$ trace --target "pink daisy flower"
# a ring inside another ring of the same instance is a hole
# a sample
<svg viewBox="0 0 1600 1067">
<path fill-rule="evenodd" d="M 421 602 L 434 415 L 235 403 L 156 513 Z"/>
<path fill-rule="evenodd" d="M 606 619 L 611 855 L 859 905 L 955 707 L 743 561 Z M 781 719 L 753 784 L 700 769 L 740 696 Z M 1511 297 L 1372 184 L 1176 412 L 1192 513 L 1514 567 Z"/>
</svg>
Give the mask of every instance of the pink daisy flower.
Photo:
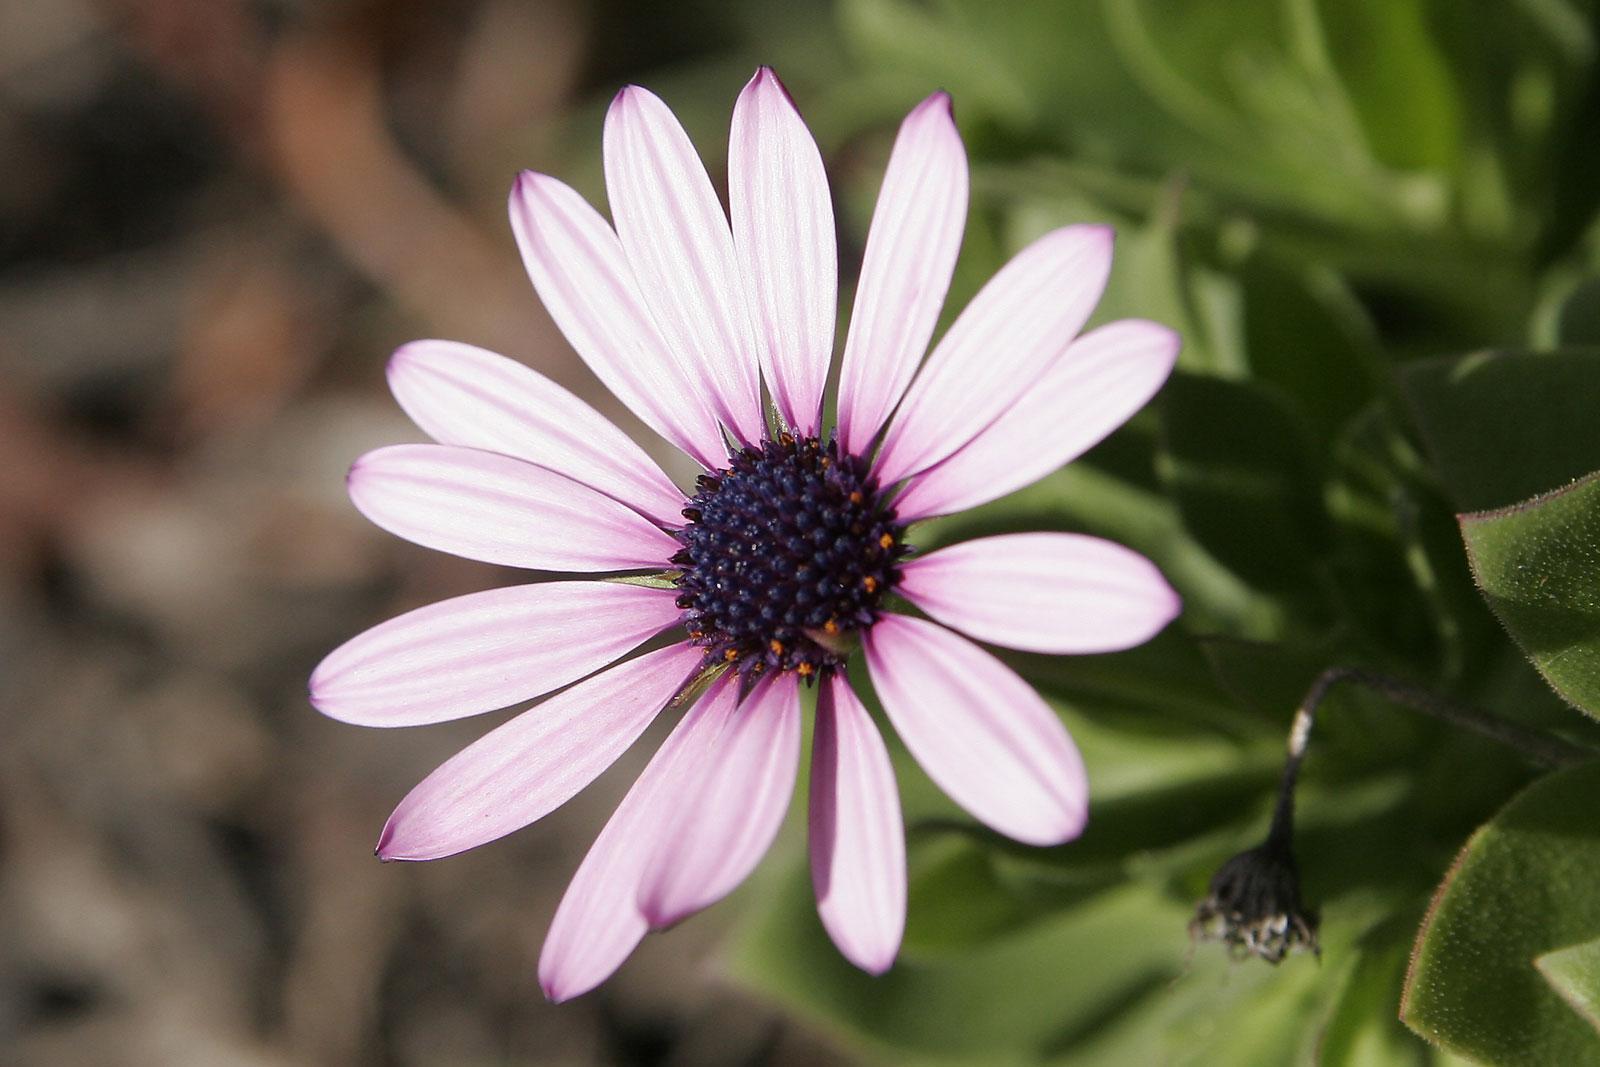
<svg viewBox="0 0 1600 1067">
<path fill-rule="evenodd" d="M 509 198 L 514 233 L 537 292 L 581 358 L 642 421 L 705 468 L 688 495 L 624 434 L 561 387 L 520 364 L 464 344 L 424 340 L 399 349 L 388 368 L 393 394 L 437 444 L 396 445 L 361 456 L 348 477 L 352 501 L 375 524 L 421 545 L 488 563 L 596 576 L 482 591 L 418 609 L 358 635 L 328 656 L 311 677 L 311 701 L 329 717 L 375 727 L 440 723 L 562 690 L 490 732 L 439 767 L 404 798 L 383 829 L 376 851 L 385 860 L 428 860 L 461 852 L 526 826 L 568 800 L 615 761 L 665 707 L 699 694 L 594 842 L 559 907 L 539 960 L 542 987 L 557 1002 L 589 990 L 612 974 L 649 930 L 670 925 L 730 893 L 758 863 L 785 815 L 801 756 L 801 685 L 817 688 L 809 819 L 811 867 L 821 920 L 844 956 L 874 974 L 894 961 L 905 925 L 906 879 L 902 817 L 887 748 L 844 671 L 857 648 L 890 722 L 928 775 L 977 820 L 1023 843 L 1055 845 L 1081 833 L 1088 803 L 1084 764 L 1062 723 L 1030 685 L 973 640 L 1043 653 L 1099 653 L 1143 643 L 1176 615 L 1180 601 L 1150 561 L 1092 536 L 1045 532 L 984 538 L 918 556 L 909 541 L 911 523 L 990 501 L 1036 480 L 1095 444 L 1145 403 L 1169 374 L 1180 342 L 1162 325 L 1127 319 L 1077 337 L 1107 281 L 1113 236 L 1105 226 L 1067 226 L 1033 241 L 985 286 L 923 360 L 956 262 L 968 201 L 966 158 L 945 93 L 931 95 L 902 122 L 875 209 L 839 373 L 836 430 L 825 434 L 821 418 L 835 331 L 837 253 L 831 200 L 817 146 L 775 74 L 759 70 L 734 106 L 729 153 L 731 224 L 690 141 L 664 102 L 637 86 L 619 92 L 604 123 L 605 173 L 615 228 L 569 187 L 544 174 L 523 173 Z M 662 574 L 653 585 L 602 580 L 622 572 Z M 607 667 L 669 631 L 673 641 Z"/>
</svg>

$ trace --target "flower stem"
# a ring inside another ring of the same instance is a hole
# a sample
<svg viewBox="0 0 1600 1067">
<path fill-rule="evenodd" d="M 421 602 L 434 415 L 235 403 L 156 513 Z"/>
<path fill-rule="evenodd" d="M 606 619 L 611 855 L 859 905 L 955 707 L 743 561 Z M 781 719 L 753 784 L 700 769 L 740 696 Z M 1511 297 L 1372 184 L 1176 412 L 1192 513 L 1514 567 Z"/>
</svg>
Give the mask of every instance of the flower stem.
<svg viewBox="0 0 1600 1067">
<path fill-rule="evenodd" d="M 1198 905 L 1188 929 L 1193 940 L 1222 940 L 1237 957 L 1253 956 L 1276 965 L 1292 951 L 1306 950 L 1319 955 L 1317 912 L 1305 907 L 1300 896 L 1298 870 L 1293 851 L 1294 796 L 1300 768 L 1306 756 L 1316 715 L 1331 688 L 1345 681 L 1359 684 L 1398 704 L 1510 746 L 1533 761 L 1556 768 L 1596 759 L 1600 753 L 1505 721 L 1479 709 L 1450 700 L 1431 691 L 1383 674 L 1358 668 L 1334 667 L 1317 676 L 1296 712 L 1288 741 L 1288 753 L 1268 834 L 1262 843 L 1231 858 L 1211 879 L 1208 894 Z"/>
<path fill-rule="evenodd" d="M 1292 832 L 1293 797 L 1300 766 L 1308 751 L 1310 737 L 1319 708 L 1333 687 L 1346 682 L 1360 685 L 1397 704 L 1511 747 L 1531 760 L 1551 768 L 1566 767 L 1598 758 L 1600 753 L 1509 722 L 1476 707 L 1456 702 L 1431 691 L 1385 674 L 1355 667 L 1330 667 L 1314 680 L 1296 711 L 1288 741 L 1288 751 L 1267 841 L 1286 844 Z"/>
</svg>

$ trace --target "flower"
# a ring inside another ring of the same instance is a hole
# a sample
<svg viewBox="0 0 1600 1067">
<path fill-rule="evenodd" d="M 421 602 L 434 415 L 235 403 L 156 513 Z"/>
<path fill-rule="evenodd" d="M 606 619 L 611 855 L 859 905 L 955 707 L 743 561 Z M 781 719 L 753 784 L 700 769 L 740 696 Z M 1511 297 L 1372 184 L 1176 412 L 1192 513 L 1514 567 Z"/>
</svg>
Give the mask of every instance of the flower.
<svg viewBox="0 0 1600 1067">
<path fill-rule="evenodd" d="M 1295 950 L 1321 955 L 1317 935 L 1318 915 L 1301 903 L 1298 868 L 1286 835 L 1270 835 L 1266 843 L 1233 856 L 1213 876 L 1206 897 L 1198 904 L 1188 929 L 1194 941 L 1223 941 L 1236 958 L 1257 957 L 1275 965 Z"/>
<path fill-rule="evenodd" d="M 1151 562 L 1125 548 L 1087 536 L 1052 532 L 990 537 L 915 556 L 907 537 L 911 522 L 981 504 L 1032 482 L 1092 446 L 1150 399 L 1172 368 L 1179 339 L 1154 322 L 1118 321 L 1077 337 L 1107 281 L 1113 236 L 1104 226 L 1070 226 L 1042 236 L 1000 269 L 922 361 L 954 269 L 967 207 L 967 164 L 946 94 L 931 95 L 900 126 L 874 214 L 839 374 L 837 431 L 825 435 L 821 418 L 835 331 L 837 255 L 832 207 L 818 148 L 775 74 L 760 69 L 736 101 L 730 145 L 730 213 L 725 215 L 693 146 L 665 103 L 641 87 L 621 90 L 605 118 L 605 171 L 615 230 L 575 191 L 546 174 L 522 173 L 509 197 L 512 228 L 537 292 L 579 356 L 639 419 L 705 468 L 688 496 L 628 437 L 568 392 L 524 366 L 465 344 L 424 340 L 399 349 L 388 368 L 394 396 L 436 443 L 384 447 L 357 460 L 348 479 L 352 501 L 375 524 L 423 546 L 494 564 L 596 575 L 654 571 L 665 579 L 551 581 L 475 593 L 418 609 L 361 634 L 329 655 L 311 677 L 311 701 L 332 718 L 376 727 L 441 722 L 561 691 L 498 727 L 442 765 L 401 800 L 377 843 L 382 859 L 426 860 L 454 854 L 517 830 L 564 803 L 610 765 L 665 707 L 702 690 L 600 833 L 559 906 L 540 959 L 541 985 L 558 1002 L 593 988 L 616 970 L 642 937 L 722 898 L 752 871 L 782 822 L 800 761 L 802 684 L 817 689 L 808 828 L 813 879 L 822 921 L 844 956 L 874 974 L 893 963 L 905 924 L 906 882 L 902 818 L 887 748 L 843 669 L 857 647 L 891 724 L 929 776 L 979 821 L 1021 842 L 1051 846 L 1080 834 L 1087 812 L 1083 761 L 1057 716 L 1014 671 L 969 639 L 1044 653 L 1097 653 L 1141 644 L 1175 616 L 1180 602 Z M 681 626 L 681 638 L 602 670 L 644 643 Z M 928 617 L 894 609 L 893 593 Z"/>
</svg>

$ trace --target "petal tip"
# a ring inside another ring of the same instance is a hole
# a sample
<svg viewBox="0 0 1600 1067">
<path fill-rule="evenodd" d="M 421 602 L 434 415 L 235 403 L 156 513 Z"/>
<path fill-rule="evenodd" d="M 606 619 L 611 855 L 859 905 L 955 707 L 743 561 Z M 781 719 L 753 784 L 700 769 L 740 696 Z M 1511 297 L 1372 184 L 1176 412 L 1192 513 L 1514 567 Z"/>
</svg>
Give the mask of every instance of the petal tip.
<svg viewBox="0 0 1600 1067">
<path fill-rule="evenodd" d="M 1025 833 L 1015 830 L 1006 833 L 1022 843 L 1035 847 L 1045 848 L 1062 846 L 1081 837 L 1087 826 L 1087 806 L 1080 803 L 1072 806 L 1064 805 L 1055 820 L 1049 826 Z"/>
<path fill-rule="evenodd" d="M 650 100 L 660 100 L 651 91 L 637 84 L 629 83 L 620 88 L 614 96 L 608 111 L 608 119 L 612 114 L 635 110 Z"/>
<path fill-rule="evenodd" d="M 1162 628 L 1174 621 L 1182 614 L 1184 605 L 1182 596 L 1168 584 L 1165 593 L 1165 603 L 1163 609 L 1164 617 L 1161 622 Z"/>
<path fill-rule="evenodd" d="M 427 360 L 426 351 L 423 347 L 427 342 L 416 340 L 401 345 L 392 352 L 385 368 L 385 375 L 392 388 L 397 378 L 404 373 L 414 368 L 418 363 Z"/>
<path fill-rule="evenodd" d="M 523 169 L 517 173 L 511 185 L 510 196 L 514 203 L 520 197 L 532 194 L 540 183 L 540 179 L 544 176 L 530 169 Z"/>
<path fill-rule="evenodd" d="M 596 983 L 592 981 L 585 985 L 582 981 L 574 981 L 570 975 L 559 973 L 560 965 L 549 962 L 548 958 L 542 956 L 539 964 L 538 979 L 541 990 L 547 1001 L 552 1004 L 562 1004 L 589 991 Z"/>
<path fill-rule="evenodd" d="M 548 983 L 541 980 L 541 989 L 547 1002 L 553 1005 L 559 1005 L 571 999 L 575 994 L 563 990 L 554 983 Z"/>
<path fill-rule="evenodd" d="M 841 945 L 835 942 L 840 952 L 853 966 L 874 977 L 880 977 L 891 969 L 897 958 L 900 947 L 901 938 L 898 934 L 892 942 L 876 945 Z"/>
<path fill-rule="evenodd" d="M 648 894 L 642 891 L 635 905 L 651 930 L 657 932 L 664 931 L 685 919 L 697 909 L 679 906 L 671 906 L 657 894 Z"/>
<path fill-rule="evenodd" d="M 776 91 L 792 107 L 798 108 L 791 93 L 773 68 L 767 65 L 760 65 L 747 84 L 746 91 L 751 93 Z"/>
<path fill-rule="evenodd" d="M 1082 225 L 1083 230 L 1090 236 L 1098 239 L 1108 244 L 1114 244 L 1116 236 L 1115 226 L 1109 223 L 1091 223 Z"/>
<path fill-rule="evenodd" d="M 880 960 L 864 959 L 856 961 L 856 965 L 864 972 L 874 977 L 879 977 L 886 973 L 893 965 L 897 954 L 897 950 L 888 954 L 887 958 Z"/>
</svg>

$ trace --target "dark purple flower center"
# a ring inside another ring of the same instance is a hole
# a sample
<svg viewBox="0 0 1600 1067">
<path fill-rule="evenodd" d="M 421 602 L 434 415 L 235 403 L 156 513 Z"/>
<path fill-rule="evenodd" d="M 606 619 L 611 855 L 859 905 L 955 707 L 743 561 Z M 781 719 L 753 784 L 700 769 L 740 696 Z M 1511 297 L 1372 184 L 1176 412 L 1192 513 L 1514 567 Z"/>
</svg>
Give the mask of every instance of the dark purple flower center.
<svg viewBox="0 0 1600 1067">
<path fill-rule="evenodd" d="M 866 459 L 841 453 L 835 442 L 784 435 L 733 454 L 726 469 L 699 477 L 696 493 L 682 513 L 689 523 L 676 534 L 683 547 L 672 559 L 680 568 L 677 603 L 692 641 L 706 649 L 708 662 L 730 662 L 747 674 L 789 669 L 811 679 L 843 665 L 854 632 L 873 624 L 884 598 L 900 579 L 899 562 L 908 552 L 894 509 L 884 500 Z"/>
</svg>

